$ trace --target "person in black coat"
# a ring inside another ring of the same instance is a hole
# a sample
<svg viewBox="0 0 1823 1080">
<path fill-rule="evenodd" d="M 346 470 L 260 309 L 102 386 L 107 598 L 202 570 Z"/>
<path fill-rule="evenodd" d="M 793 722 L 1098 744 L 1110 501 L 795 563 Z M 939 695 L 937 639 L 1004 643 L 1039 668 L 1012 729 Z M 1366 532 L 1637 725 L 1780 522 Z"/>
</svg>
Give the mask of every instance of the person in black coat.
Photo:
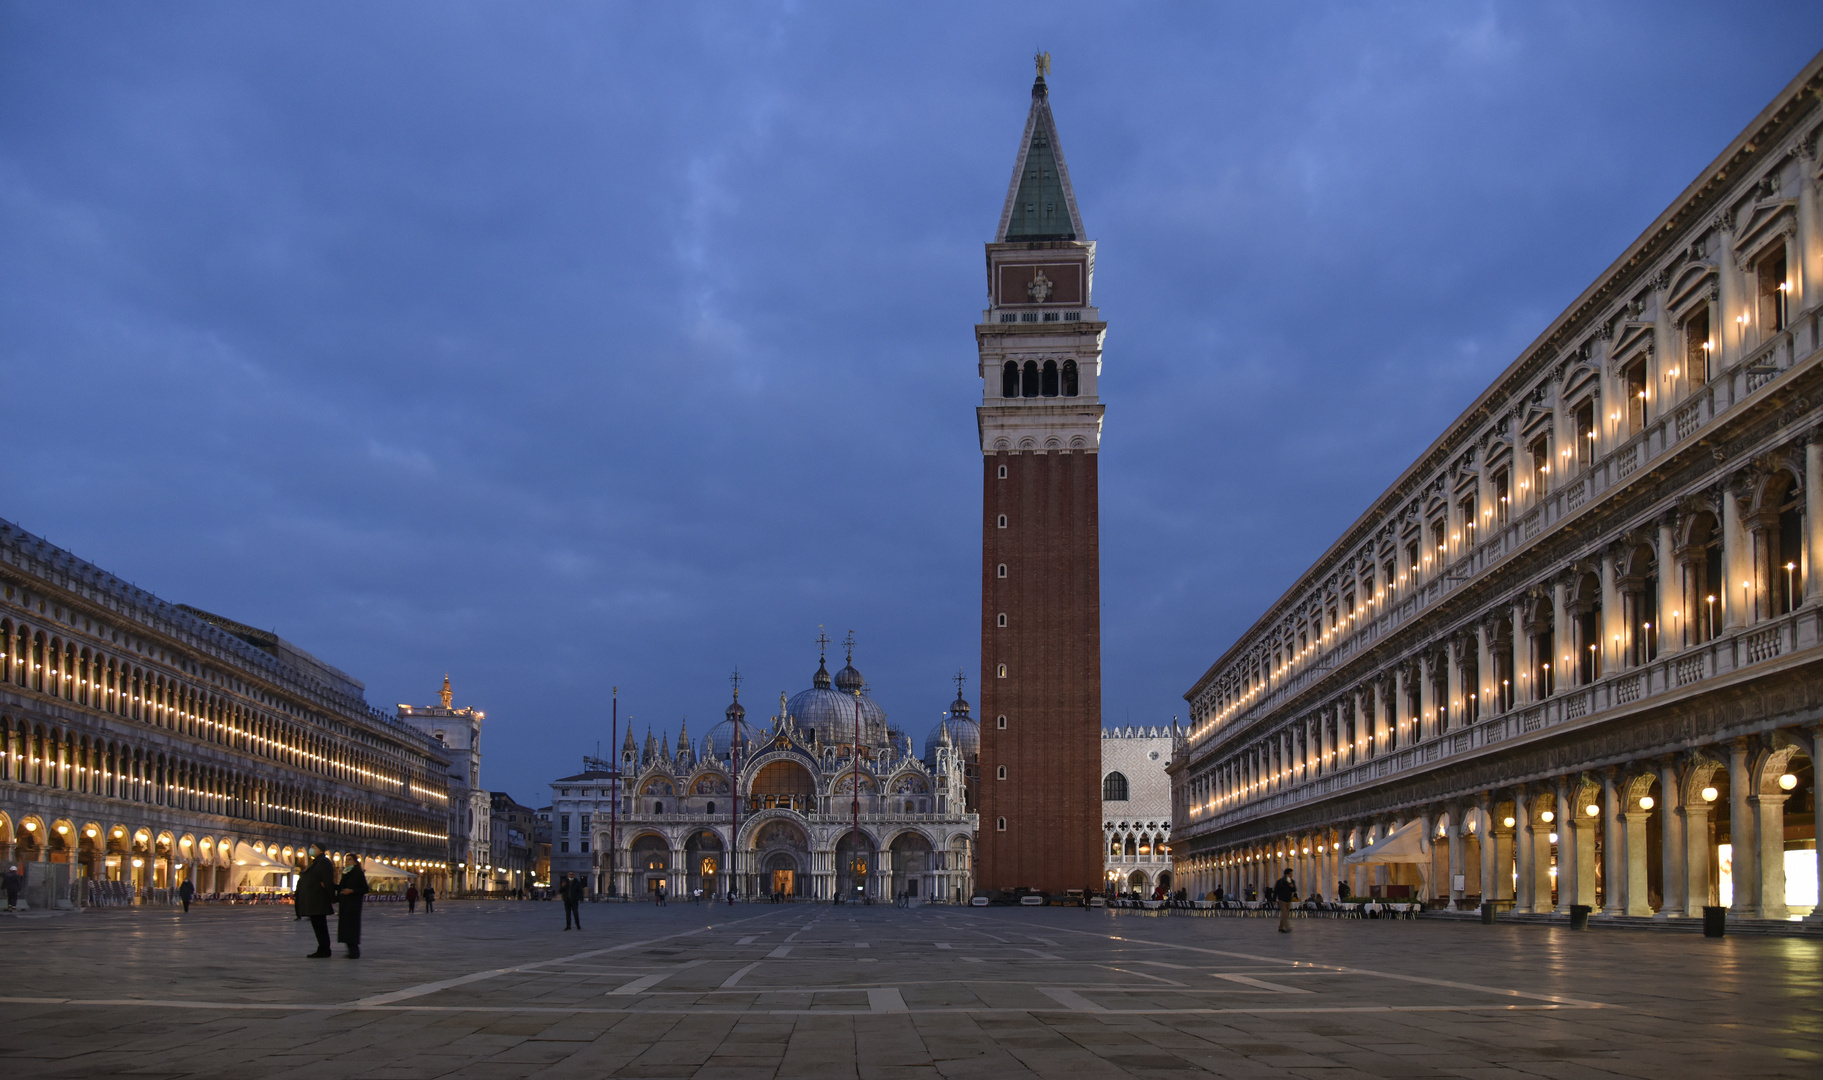
<svg viewBox="0 0 1823 1080">
<path fill-rule="evenodd" d="M 184 912 L 188 912 L 196 891 L 191 880 L 186 878 L 178 888 L 177 894 L 182 903 Z"/>
<path fill-rule="evenodd" d="M 350 854 L 347 858 L 347 864 L 342 874 L 337 892 L 338 904 L 338 917 L 337 940 L 347 946 L 348 958 L 360 958 L 361 923 L 364 907 L 364 897 L 370 890 L 358 856 Z"/>
<path fill-rule="evenodd" d="M 566 923 L 564 930 L 572 929 L 572 922 L 575 929 L 580 930 L 580 904 L 585 890 L 582 882 L 570 873 L 566 873 L 559 887 L 559 894 L 562 899 Z"/>
<path fill-rule="evenodd" d="M 334 905 L 335 869 L 318 844 L 311 844 L 308 849 L 310 864 L 299 877 L 294 893 L 294 908 L 297 919 L 309 919 L 317 940 L 318 949 L 306 958 L 326 958 L 332 955 L 327 919 Z"/>
<path fill-rule="evenodd" d="M 1289 922 L 1292 905 L 1299 897 L 1291 869 L 1287 868 L 1280 879 L 1271 888 L 1272 897 L 1278 902 L 1280 917 L 1278 931 L 1282 933 L 1291 933 Z"/>
</svg>

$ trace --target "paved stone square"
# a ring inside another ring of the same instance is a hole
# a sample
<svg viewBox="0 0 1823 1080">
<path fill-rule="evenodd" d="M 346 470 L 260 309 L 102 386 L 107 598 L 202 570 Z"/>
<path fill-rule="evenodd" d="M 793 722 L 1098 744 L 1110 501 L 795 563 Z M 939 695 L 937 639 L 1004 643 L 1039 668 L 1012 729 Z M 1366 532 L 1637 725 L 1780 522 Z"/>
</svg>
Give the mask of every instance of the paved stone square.
<svg viewBox="0 0 1823 1080">
<path fill-rule="evenodd" d="M 525 1077 L 1174 1077 L 1812 1077 L 1823 1074 L 1823 941 L 1434 922 L 1301 921 L 1287 937 L 1268 919 L 1121 916 L 1072 910 L 796 906 L 587 905 L 584 931 L 563 932 L 561 906 L 548 903 L 445 903 L 431 916 L 378 906 L 368 914 L 363 959 L 304 960 L 311 934 L 286 908 L 100 909 L 55 918 L 0 918 L 0 951 L 6 958 L 0 1073 L 10 1077 L 514 1078 Z"/>
</svg>

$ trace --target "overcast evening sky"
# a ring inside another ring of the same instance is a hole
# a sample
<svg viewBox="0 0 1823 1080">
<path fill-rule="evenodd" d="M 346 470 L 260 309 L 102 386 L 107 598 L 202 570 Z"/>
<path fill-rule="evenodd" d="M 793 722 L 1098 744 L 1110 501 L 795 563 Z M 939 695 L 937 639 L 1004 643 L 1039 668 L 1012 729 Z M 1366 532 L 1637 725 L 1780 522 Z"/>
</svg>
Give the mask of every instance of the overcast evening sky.
<svg viewBox="0 0 1823 1080">
<path fill-rule="evenodd" d="M 1189 686 L 1555 315 L 1631 242 L 1823 45 L 1823 6 L 1813 2 L 1313 4 L 440 3 L 0 3 L 0 385 L 6 420 L 0 514 L 154 593 L 276 632 L 365 682 L 372 704 L 431 703 L 446 671 L 460 703 L 487 710 L 482 783 L 534 805 L 608 735 L 610 685 L 640 732 L 718 720 L 737 664 L 754 715 L 810 684 L 818 626 L 858 635 L 856 662 L 894 723 L 922 738 L 953 696 L 952 673 L 979 671 L 980 481 L 974 324 L 986 302 L 982 245 L 997 224 L 1027 108 L 1035 45 L 1052 52 L 1051 99 L 1088 235 L 1099 243 L 1095 297 L 1109 324 L 1101 389 L 1107 408 L 1101 465 L 1104 716 L 1108 725 L 1169 723 Z"/>
</svg>

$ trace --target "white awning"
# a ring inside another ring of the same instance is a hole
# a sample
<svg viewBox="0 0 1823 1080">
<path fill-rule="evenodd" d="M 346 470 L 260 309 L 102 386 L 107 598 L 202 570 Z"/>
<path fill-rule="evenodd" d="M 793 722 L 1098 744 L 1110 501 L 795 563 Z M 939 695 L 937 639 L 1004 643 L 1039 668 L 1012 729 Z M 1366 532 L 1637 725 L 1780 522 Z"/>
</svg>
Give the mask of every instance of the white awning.
<svg viewBox="0 0 1823 1080">
<path fill-rule="evenodd" d="M 368 878 L 383 878 L 412 879 L 418 875 L 374 859 L 362 857 L 362 863 L 363 871 Z"/>
<path fill-rule="evenodd" d="M 1378 841 L 1345 857 L 1343 864 L 1378 864 L 1411 863 L 1427 864 L 1433 860 L 1421 820 L 1414 820 L 1400 827 Z"/>
<path fill-rule="evenodd" d="M 289 871 L 293 869 L 286 864 L 271 859 L 261 850 L 243 842 L 236 842 L 233 862 L 235 866 L 241 868 L 261 868 L 282 871 Z"/>
</svg>

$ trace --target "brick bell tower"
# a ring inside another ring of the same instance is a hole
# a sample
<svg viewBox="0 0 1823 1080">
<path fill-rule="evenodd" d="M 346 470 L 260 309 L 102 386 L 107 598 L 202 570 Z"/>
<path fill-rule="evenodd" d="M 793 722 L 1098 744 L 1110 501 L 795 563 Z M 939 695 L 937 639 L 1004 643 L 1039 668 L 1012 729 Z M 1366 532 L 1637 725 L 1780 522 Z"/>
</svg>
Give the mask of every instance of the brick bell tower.
<svg viewBox="0 0 1823 1080">
<path fill-rule="evenodd" d="M 1031 104 L 995 240 L 985 245 L 990 305 L 976 329 L 984 397 L 977 416 L 984 468 L 978 887 L 988 891 L 1026 886 L 1052 893 L 1102 885 L 1100 808 L 1101 698 L 1098 516 L 1098 452 L 1104 407 L 1096 394 L 1105 325 L 1091 301 L 1095 248 L 1084 232 L 1048 99 L 1048 54 L 1040 55 Z"/>
</svg>

